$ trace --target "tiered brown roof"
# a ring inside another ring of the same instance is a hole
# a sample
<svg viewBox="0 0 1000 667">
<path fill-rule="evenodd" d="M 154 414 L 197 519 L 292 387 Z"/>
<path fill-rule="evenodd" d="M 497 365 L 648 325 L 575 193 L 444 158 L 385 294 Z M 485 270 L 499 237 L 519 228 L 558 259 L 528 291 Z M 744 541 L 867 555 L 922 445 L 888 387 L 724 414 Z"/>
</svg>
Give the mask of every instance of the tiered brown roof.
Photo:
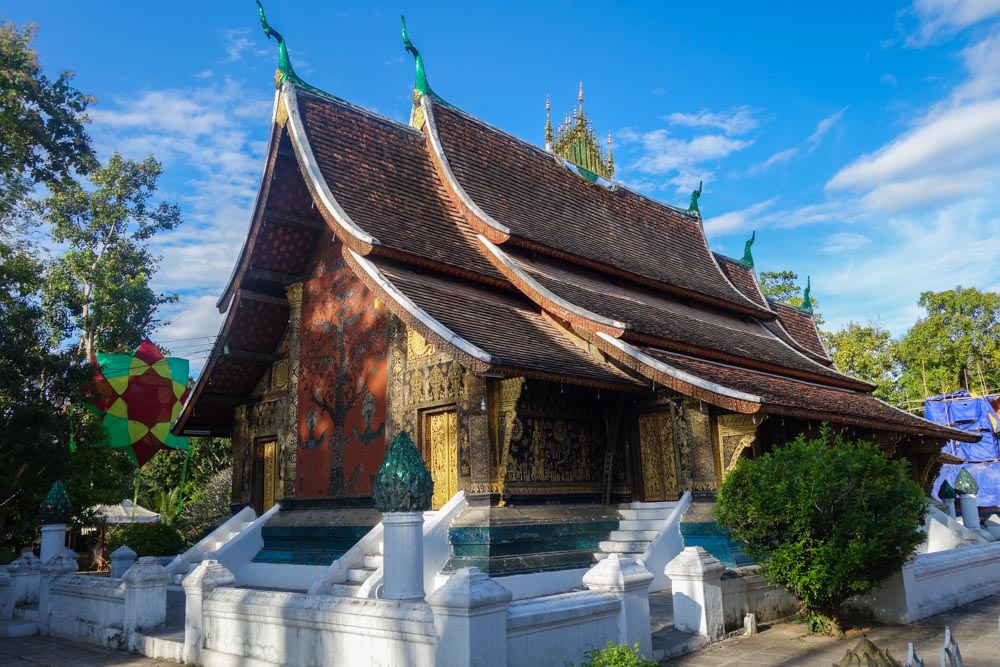
<svg viewBox="0 0 1000 667">
<path fill-rule="evenodd" d="M 873 386 L 832 370 L 811 318 L 797 310 L 774 306 L 761 296 L 752 268 L 711 252 L 698 217 L 622 188 L 590 184 L 565 168 L 560 158 L 501 132 L 425 94 L 420 102 L 425 123 L 420 131 L 338 100 L 285 83 L 281 90 L 265 179 L 248 240 L 221 305 L 231 303 L 220 339 L 176 430 L 227 432 L 235 402 L 249 394 L 278 344 L 289 313 L 277 295 L 286 283 L 310 269 L 309 232 L 320 218 L 343 244 L 344 259 L 394 314 L 476 372 L 529 376 L 634 392 L 659 383 L 729 410 L 796 415 L 938 438 L 968 437 L 893 409 L 868 395 Z M 225 341 L 240 343 L 240 355 L 225 354 Z M 238 379 L 234 363 L 248 364 Z M 288 182 L 273 185 L 275 173 Z M 280 239 L 278 252 L 267 239 Z"/>
</svg>

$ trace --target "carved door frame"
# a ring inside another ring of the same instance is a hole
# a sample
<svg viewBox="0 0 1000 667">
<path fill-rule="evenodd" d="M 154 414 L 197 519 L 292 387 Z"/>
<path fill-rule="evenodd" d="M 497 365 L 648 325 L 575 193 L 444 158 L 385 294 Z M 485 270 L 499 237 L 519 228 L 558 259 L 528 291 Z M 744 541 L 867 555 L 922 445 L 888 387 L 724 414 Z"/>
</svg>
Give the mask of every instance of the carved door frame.
<svg viewBox="0 0 1000 667">
<path fill-rule="evenodd" d="M 253 438 L 253 451 L 254 459 L 251 495 L 251 504 L 257 513 L 259 515 L 271 508 L 278 498 L 279 472 L 278 468 L 279 458 L 279 443 L 276 435 Z"/>
<path fill-rule="evenodd" d="M 458 491 L 458 415 L 456 403 L 419 410 L 420 447 L 421 453 L 434 481 L 435 489 L 431 509 L 438 509 Z M 447 422 L 446 426 L 450 433 L 444 451 L 434 449 L 430 430 L 436 418 L 446 417 Z M 444 460 L 439 463 L 438 459 L 440 454 L 444 454 Z"/>
</svg>

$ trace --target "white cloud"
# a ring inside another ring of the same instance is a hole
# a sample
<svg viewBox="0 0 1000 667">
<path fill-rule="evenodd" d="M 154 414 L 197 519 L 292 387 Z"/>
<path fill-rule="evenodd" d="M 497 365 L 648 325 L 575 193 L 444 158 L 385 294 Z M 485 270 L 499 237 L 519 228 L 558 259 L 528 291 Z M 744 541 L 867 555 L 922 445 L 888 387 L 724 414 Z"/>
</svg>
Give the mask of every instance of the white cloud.
<svg viewBox="0 0 1000 667">
<path fill-rule="evenodd" d="M 814 146 L 817 145 L 832 127 L 836 124 L 846 111 L 848 107 L 845 107 L 820 120 L 817 125 L 816 129 L 806 142 Z"/>
<path fill-rule="evenodd" d="M 1000 98 L 952 108 L 926 118 L 915 128 L 872 154 L 863 156 L 840 170 L 826 185 L 829 190 L 849 189 L 854 190 L 869 189 L 905 178 L 917 177 L 928 173 L 941 174 L 958 170 L 963 171 L 997 157 L 1000 152 Z"/>
<path fill-rule="evenodd" d="M 617 134 L 622 144 L 639 143 L 642 154 L 628 167 L 644 174 L 669 177 L 663 186 L 672 184 L 678 192 L 684 192 L 698 186 L 699 181 L 708 181 L 715 173 L 703 163 L 716 161 L 753 144 L 753 140 L 733 138 L 719 134 L 702 135 L 687 139 L 675 137 L 665 128 L 642 133 L 627 129 Z"/>
<path fill-rule="evenodd" d="M 898 78 L 894 74 L 890 73 L 884 73 L 880 78 L 881 81 L 891 86 L 895 87 L 899 85 Z"/>
<path fill-rule="evenodd" d="M 722 131 L 727 135 L 742 135 L 754 130 L 760 123 L 748 106 L 741 106 L 726 112 L 719 113 L 703 110 L 697 114 L 675 113 L 669 115 L 664 118 L 669 124 L 690 127 L 714 128 Z"/>
<path fill-rule="evenodd" d="M 906 46 L 921 47 L 942 36 L 948 35 L 1000 14 L 1000 0 L 915 0 L 910 10 L 920 23 L 916 34 L 909 36 L 906 40 Z"/>
<path fill-rule="evenodd" d="M 758 202 L 744 209 L 730 212 L 705 220 L 704 225 L 707 234 L 721 235 L 749 230 L 756 227 L 761 220 L 761 215 L 773 206 L 778 199 L 777 196 L 764 201 Z"/>
<path fill-rule="evenodd" d="M 799 153 L 799 147 L 793 147 L 774 154 L 762 163 L 752 167 L 747 171 L 751 176 L 762 172 L 777 164 L 783 164 L 789 162 Z"/>
<path fill-rule="evenodd" d="M 178 303 L 162 308 L 162 316 L 170 323 L 160 327 L 155 334 L 155 339 L 164 343 L 177 356 L 190 359 L 190 372 L 192 376 L 198 377 L 206 361 L 211 345 L 217 334 L 223 318 L 215 307 L 216 297 L 211 295 L 183 295 Z"/>
<path fill-rule="evenodd" d="M 952 103 L 959 103 L 964 101 L 980 99 L 995 95 L 1000 91 L 1000 28 L 986 38 L 964 49 L 962 55 L 969 74 L 969 80 L 955 90 L 951 98 Z"/>
<path fill-rule="evenodd" d="M 250 28 L 238 28 L 236 29 L 226 29 L 221 31 L 224 41 L 224 46 L 226 53 L 226 58 L 224 62 L 230 63 L 239 61 L 247 51 L 253 47 L 256 42 L 249 38 Z"/>
<path fill-rule="evenodd" d="M 862 234 L 851 232 L 838 232 L 827 236 L 824 240 L 822 248 L 824 252 L 831 253 L 837 253 L 860 250 L 870 244 L 872 239 Z"/>
</svg>

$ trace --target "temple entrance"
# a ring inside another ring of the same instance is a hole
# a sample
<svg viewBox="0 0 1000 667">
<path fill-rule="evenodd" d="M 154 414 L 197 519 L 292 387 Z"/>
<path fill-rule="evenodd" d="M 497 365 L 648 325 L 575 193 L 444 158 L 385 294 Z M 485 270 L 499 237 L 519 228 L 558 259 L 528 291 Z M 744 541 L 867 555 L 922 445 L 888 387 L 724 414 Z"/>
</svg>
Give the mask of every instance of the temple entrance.
<svg viewBox="0 0 1000 667">
<path fill-rule="evenodd" d="M 436 510 L 443 506 L 458 490 L 457 457 L 457 412 L 453 407 L 442 411 L 426 412 L 422 415 L 423 453 L 434 482 L 434 489 L 431 508 Z"/>
<path fill-rule="evenodd" d="M 276 437 L 261 438 L 256 442 L 255 463 L 255 480 L 252 504 L 259 515 L 272 507 L 275 503 L 277 492 L 278 474 L 277 476 L 278 443 Z"/>
<path fill-rule="evenodd" d="M 651 502 L 676 500 L 678 496 L 677 468 L 673 438 L 673 424 L 671 412 L 659 411 L 639 415 L 638 420 L 639 461 L 641 470 L 641 493 L 643 502 Z"/>
</svg>

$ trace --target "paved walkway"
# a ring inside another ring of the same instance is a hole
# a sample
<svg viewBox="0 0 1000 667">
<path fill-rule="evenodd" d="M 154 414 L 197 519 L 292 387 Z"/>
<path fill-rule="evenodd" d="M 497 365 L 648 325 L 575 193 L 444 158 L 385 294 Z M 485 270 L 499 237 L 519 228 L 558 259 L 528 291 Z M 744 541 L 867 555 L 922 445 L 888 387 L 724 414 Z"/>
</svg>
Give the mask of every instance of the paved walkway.
<svg viewBox="0 0 1000 667">
<path fill-rule="evenodd" d="M 905 665 L 908 642 L 914 642 L 918 655 L 928 667 L 940 665 L 940 649 L 943 643 L 945 625 L 951 627 L 965 663 L 970 667 L 1000 667 L 1000 640 L 998 636 L 998 618 L 1000 614 L 1000 595 L 996 595 L 929 618 L 909 626 L 874 626 L 866 634 L 880 649 L 889 649 L 891 655 Z M 804 625 L 796 623 L 782 623 L 764 629 L 753 637 L 737 637 L 698 650 L 680 657 L 664 661 L 662 665 L 672 667 L 829 667 L 842 659 L 846 651 L 855 647 L 862 637 L 854 636 L 842 640 L 809 635 Z"/>
<path fill-rule="evenodd" d="M 35 667 L 39 666 L 54 667 L 180 667 L 180 663 L 167 660 L 155 660 L 133 654 L 57 638 L 33 636 L 22 638 L 0 638 L 0 667 Z"/>
</svg>

